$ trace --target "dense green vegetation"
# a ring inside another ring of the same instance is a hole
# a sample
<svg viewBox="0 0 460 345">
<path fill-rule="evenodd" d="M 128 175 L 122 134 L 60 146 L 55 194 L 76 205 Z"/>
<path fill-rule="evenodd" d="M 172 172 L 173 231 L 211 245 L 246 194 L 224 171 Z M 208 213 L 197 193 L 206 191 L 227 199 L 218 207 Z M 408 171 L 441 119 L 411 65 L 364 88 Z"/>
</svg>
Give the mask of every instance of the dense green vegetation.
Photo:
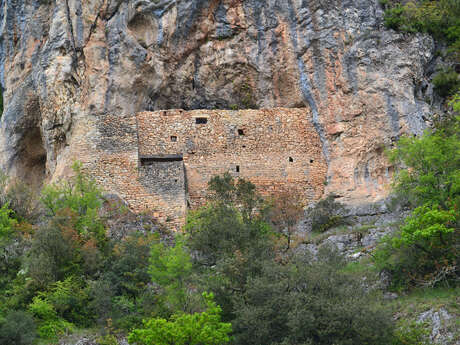
<svg viewBox="0 0 460 345">
<path fill-rule="evenodd" d="M 293 229 L 304 213 L 299 197 L 286 193 L 267 201 L 257 195 L 254 184 L 227 174 L 214 177 L 209 183 L 208 204 L 189 213 L 183 233 L 172 236 L 151 223 L 134 225 L 120 236 L 109 236 L 128 213 L 122 206 L 104 199 L 101 189 L 75 165 L 75 176 L 61 183 L 45 187 L 38 198 L 23 184 L 2 178 L 0 184 L 0 344 L 53 344 L 64 335 L 90 328 L 100 334 L 99 345 L 114 345 L 118 334 L 125 335 L 132 345 L 169 344 L 278 344 L 340 344 L 426 344 L 427 326 L 404 320 L 395 322 L 392 313 L 397 309 L 411 315 L 404 301 L 412 301 L 411 297 L 399 298 L 397 304 L 384 302 L 376 272 L 385 271 L 389 274 L 392 290 L 419 292 L 422 286 L 426 294 L 436 295 L 439 290 L 450 296 L 458 290 L 458 267 L 460 187 L 460 119 L 454 112 L 460 110 L 459 97 L 452 99 L 453 114 L 447 115 L 421 137 L 402 138 L 389 157 L 400 169 L 395 177 L 394 192 L 399 202 L 412 210 L 397 232 L 383 241 L 372 255 L 373 262 L 351 264 L 329 247 L 322 247 L 315 259 L 301 246 L 304 242 Z M 329 228 L 344 223 L 339 214 L 342 207 L 331 195 L 309 212 L 316 232 L 323 237 Z"/>
<path fill-rule="evenodd" d="M 106 235 L 109 228 L 108 221 L 123 220 L 125 211 L 116 205 L 103 206 L 104 200 L 100 189 L 80 171 L 80 167 L 75 165 L 75 177 L 63 183 L 46 187 L 39 201 L 23 184 L 13 182 L 6 189 L 6 179 L 2 179 L 0 218 L 0 344 L 12 344 L 11 339 L 15 339 L 14 344 L 33 344 L 38 340 L 45 344 L 52 343 L 59 337 L 79 328 L 93 327 L 97 325 L 104 327 L 109 319 L 117 329 L 128 329 L 137 324 L 156 307 L 154 292 L 148 288 L 151 278 L 148 272 L 148 260 L 152 243 L 158 240 L 152 235 L 141 233 L 135 229 L 121 241 L 115 241 Z M 16 331 L 21 324 L 29 326 L 21 332 Z"/>
<path fill-rule="evenodd" d="M 389 28 L 409 33 L 422 32 L 431 34 L 434 38 L 441 42 L 445 42 L 448 47 L 445 58 L 446 62 L 460 63 L 460 1 L 456 0 L 430 0 L 416 1 L 380 0 L 385 9 L 385 25 Z M 445 97 L 453 96 L 460 91 L 460 81 L 458 73 L 453 68 L 445 68 L 439 70 L 437 74 L 433 77 L 433 82 L 435 90 L 440 96 Z"/>
<path fill-rule="evenodd" d="M 426 131 L 422 138 L 401 138 L 396 149 L 389 155 L 394 163 L 405 167 L 396 176 L 394 187 L 395 193 L 403 203 L 407 203 L 413 210 L 411 215 L 407 217 L 396 236 L 386 240 L 376 254 L 376 260 L 379 267 L 391 272 L 393 288 L 403 289 L 412 286 L 434 286 L 458 279 L 458 256 L 460 221 L 460 116 L 451 116 L 439 123 L 436 129 Z"/>
</svg>

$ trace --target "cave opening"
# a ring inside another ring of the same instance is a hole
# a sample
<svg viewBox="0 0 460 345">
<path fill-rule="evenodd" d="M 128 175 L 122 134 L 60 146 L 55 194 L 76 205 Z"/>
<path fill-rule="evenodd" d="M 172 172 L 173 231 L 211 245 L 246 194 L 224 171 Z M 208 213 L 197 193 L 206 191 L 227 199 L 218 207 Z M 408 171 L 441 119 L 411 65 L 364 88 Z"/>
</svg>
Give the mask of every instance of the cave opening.
<svg viewBox="0 0 460 345">
<path fill-rule="evenodd" d="M 26 130 L 26 132 L 20 143 L 20 148 L 18 151 L 18 166 L 17 177 L 35 189 L 40 189 L 46 177 L 46 166 L 47 156 L 41 132 L 39 127 L 34 127 Z"/>
</svg>

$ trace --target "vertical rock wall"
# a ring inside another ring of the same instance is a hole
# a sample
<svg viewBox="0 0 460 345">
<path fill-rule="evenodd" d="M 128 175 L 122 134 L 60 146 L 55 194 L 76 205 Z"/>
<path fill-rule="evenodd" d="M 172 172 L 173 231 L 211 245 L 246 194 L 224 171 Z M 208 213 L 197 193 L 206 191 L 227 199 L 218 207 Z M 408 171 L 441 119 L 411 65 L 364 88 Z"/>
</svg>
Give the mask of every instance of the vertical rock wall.
<svg viewBox="0 0 460 345">
<path fill-rule="evenodd" d="M 83 147 L 103 150 L 112 138 L 106 128 L 108 114 L 117 128 L 116 116 L 132 116 L 139 111 L 181 108 L 185 109 L 288 108 L 307 107 L 312 113 L 311 121 L 320 139 L 328 171 L 325 193 L 336 192 L 344 202 L 353 203 L 379 200 L 386 194 L 384 186 L 392 172 L 382 153 L 403 133 L 420 134 L 432 112 L 426 102 L 431 88 L 426 70 L 433 62 L 434 43 L 430 37 L 421 35 L 404 35 L 383 29 L 382 12 L 378 0 L 46 0 L 3 0 L 0 4 L 0 79 L 4 92 L 5 110 L 0 123 L 0 165 L 11 174 L 27 179 L 38 186 L 43 179 L 54 179 L 66 174 L 71 159 L 78 159 Z M 121 143 L 113 141 L 110 150 Z"/>
</svg>

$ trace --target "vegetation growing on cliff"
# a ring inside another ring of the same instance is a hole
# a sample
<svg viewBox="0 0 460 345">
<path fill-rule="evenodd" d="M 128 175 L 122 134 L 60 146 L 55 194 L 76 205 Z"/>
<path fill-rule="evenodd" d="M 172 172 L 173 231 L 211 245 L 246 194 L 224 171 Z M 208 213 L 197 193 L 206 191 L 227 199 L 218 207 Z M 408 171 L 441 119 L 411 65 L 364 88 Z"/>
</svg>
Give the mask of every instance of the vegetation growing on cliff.
<svg viewBox="0 0 460 345">
<path fill-rule="evenodd" d="M 19 344 L 52 343 L 65 334 L 96 325 L 109 333 L 99 339 L 100 344 L 114 344 L 116 334 L 126 334 L 131 344 L 187 344 L 195 342 L 202 344 L 288 344 L 311 343 L 319 344 L 386 343 L 403 344 L 408 333 L 397 331 L 389 309 L 384 306 L 372 277 L 345 270 L 346 261 L 330 249 L 321 250 L 318 261 L 298 249 L 296 242 L 287 240 L 283 229 L 272 226 L 272 221 L 281 219 L 256 192 L 253 184 L 243 180 L 234 180 L 229 174 L 211 179 L 209 203 L 188 216 L 185 234 L 171 242 L 159 234 L 140 233 L 134 230 L 120 241 L 115 241 L 106 235 L 112 223 L 124 212 L 115 206 L 109 213 L 100 189 L 75 166 L 76 175 L 65 183 L 46 187 L 41 198 L 42 215 L 39 222 L 30 223 L 4 203 L 1 213 L 1 263 L 0 344 Z M 17 327 L 27 327 L 27 331 L 17 333 Z M 278 201 L 275 205 L 291 203 Z"/>
<path fill-rule="evenodd" d="M 107 334 L 99 339 L 99 344 L 114 344 L 117 334 L 125 334 L 132 345 L 161 344 L 320 344 L 424 344 L 426 331 L 423 326 L 411 324 L 397 326 L 373 274 L 363 270 L 349 270 L 345 259 L 329 248 L 323 246 L 315 260 L 299 246 L 302 242 L 293 240 L 293 226 L 303 209 L 295 196 L 281 195 L 269 203 L 258 195 L 253 184 L 226 174 L 214 177 L 209 183 L 208 204 L 188 214 L 184 233 L 173 239 L 157 231 L 147 232 L 131 228 L 120 241 L 107 236 L 124 214 L 123 207 L 107 203 L 99 187 L 75 165 L 75 176 L 63 183 L 46 187 L 38 203 L 33 201 L 34 195 L 15 182 L 7 188 L 6 178 L 0 186 L 0 344 L 49 344 L 66 334 L 96 325 Z M 401 167 L 393 188 L 413 210 L 397 234 L 385 241 L 374 255 L 377 267 L 390 273 L 393 289 L 403 290 L 422 285 L 433 287 L 447 283 L 457 284 L 458 264 L 460 187 L 459 182 L 460 118 L 452 116 L 418 138 L 403 138 L 391 155 L 393 162 Z M 329 225 L 329 217 L 318 211 L 317 223 Z M 339 205 L 319 204 L 332 211 Z M 459 110 L 459 103 L 453 100 L 452 109 Z M 18 327 L 28 329 L 18 333 Z"/>
<path fill-rule="evenodd" d="M 20 207 L 9 208 L 16 205 L 14 200 L 32 198 L 34 193 L 25 193 L 26 187 L 18 188 L 18 183 L 10 184 L 9 188 L 2 189 L 0 199 L 3 204 L 0 213 L 0 269 L 2 274 L 0 281 L 0 344 L 29 344 L 36 343 L 35 337 L 43 344 L 51 343 L 61 336 L 79 328 L 92 327 L 96 325 L 104 326 L 109 318 L 117 329 L 126 329 L 137 324 L 155 308 L 154 293 L 147 287 L 151 280 L 148 270 L 148 260 L 151 245 L 155 240 L 154 235 L 142 234 L 134 229 L 121 241 L 116 241 L 108 237 L 109 223 L 124 219 L 123 210 L 117 207 L 111 210 L 102 196 L 102 192 L 93 181 L 83 174 L 77 164 L 75 168 L 75 176 L 64 183 L 45 187 L 40 203 L 42 217 L 37 221 L 36 201 L 28 200 Z M 28 323 L 32 325 L 19 334 L 15 328 Z M 18 312 L 23 314 L 24 322 L 18 323 Z"/>
<path fill-rule="evenodd" d="M 458 64 L 460 60 L 460 2 L 457 0 L 434 0 L 414 1 L 380 0 L 385 9 L 385 25 L 389 28 L 409 33 L 422 32 L 431 34 L 434 38 L 447 44 L 447 60 L 450 60 Z M 439 95 L 443 97 L 453 96 L 460 91 L 460 85 L 459 74 L 452 68 L 440 69 L 433 79 L 434 88 Z"/>
<path fill-rule="evenodd" d="M 397 147 L 390 155 L 391 160 L 400 167 L 404 167 L 396 176 L 394 187 L 396 194 L 413 208 L 412 214 L 405 221 L 397 235 L 383 243 L 377 257 L 380 268 L 391 272 L 393 288 L 406 288 L 412 286 L 434 286 L 458 279 L 458 249 L 460 240 L 460 117 L 452 115 L 438 124 L 436 129 L 426 131 L 421 138 L 401 138 Z"/>
</svg>

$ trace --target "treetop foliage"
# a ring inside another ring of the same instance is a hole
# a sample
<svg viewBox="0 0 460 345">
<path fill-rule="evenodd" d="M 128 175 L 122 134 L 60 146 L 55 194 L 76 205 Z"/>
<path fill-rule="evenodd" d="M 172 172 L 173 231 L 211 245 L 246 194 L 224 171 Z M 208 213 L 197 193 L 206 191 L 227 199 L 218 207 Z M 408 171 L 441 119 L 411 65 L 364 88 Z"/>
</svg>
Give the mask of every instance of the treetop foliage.
<svg viewBox="0 0 460 345">
<path fill-rule="evenodd" d="M 145 320 L 143 322 L 144 328 L 133 330 L 128 337 L 129 344 L 146 345 L 169 345 L 173 344 L 178 345 L 208 345 L 225 344 L 230 341 L 229 334 L 233 328 L 230 323 L 221 322 L 221 309 L 213 300 L 213 294 L 203 293 L 203 297 L 206 301 L 207 307 L 205 311 L 199 313 L 187 314 L 181 313 L 172 315 L 170 319 L 156 318 Z"/>
<path fill-rule="evenodd" d="M 413 210 L 411 215 L 406 218 L 397 235 L 381 245 L 381 249 L 376 255 L 379 266 L 392 272 L 394 286 L 404 287 L 416 285 L 433 285 L 451 280 L 455 280 L 458 275 L 458 250 L 460 231 L 460 117 L 453 114 L 437 124 L 437 128 L 428 130 L 419 138 L 401 138 L 396 149 L 390 153 L 390 160 L 401 168 L 395 176 L 394 185 L 394 190 L 401 199 L 407 201 Z"/>
</svg>

